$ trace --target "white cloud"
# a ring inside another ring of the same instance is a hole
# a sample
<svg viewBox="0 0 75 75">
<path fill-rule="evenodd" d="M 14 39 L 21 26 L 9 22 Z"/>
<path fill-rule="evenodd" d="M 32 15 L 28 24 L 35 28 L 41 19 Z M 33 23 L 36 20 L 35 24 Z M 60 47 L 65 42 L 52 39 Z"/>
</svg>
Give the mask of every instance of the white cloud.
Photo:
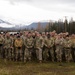
<svg viewBox="0 0 75 75">
<path fill-rule="evenodd" d="M 70 5 L 65 3 L 65 0 L 62 4 L 62 0 L 58 1 L 60 0 L 58 0 L 54 2 L 53 1 L 55 0 L 51 1 L 53 0 L 0 0 L 0 18 L 4 18 L 3 19 L 13 23 L 14 25 L 14 23 L 19 24 L 29 24 L 36 21 L 44 20 L 48 20 L 52 19 L 53 20 L 57 20 L 63 18 L 65 17 L 63 16 L 68 16 L 68 18 L 73 17 L 74 17 L 75 20 L 75 14 L 74 16 L 75 10 L 75 8 L 74 7 Z"/>
</svg>

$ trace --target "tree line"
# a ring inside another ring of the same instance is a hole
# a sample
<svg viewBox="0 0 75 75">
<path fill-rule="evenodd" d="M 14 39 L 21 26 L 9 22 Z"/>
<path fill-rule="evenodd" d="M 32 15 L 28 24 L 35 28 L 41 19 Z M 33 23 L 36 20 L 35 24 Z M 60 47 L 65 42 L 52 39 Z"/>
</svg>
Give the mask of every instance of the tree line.
<svg viewBox="0 0 75 75">
<path fill-rule="evenodd" d="M 39 22 L 37 27 L 36 30 L 38 31 L 42 31 L 49 32 L 54 30 L 58 33 L 65 32 L 69 32 L 71 34 L 75 34 L 75 21 L 71 20 L 69 23 L 67 19 L 66 18 L 64 22 L 60 21 L 56 22 L 48 22 L 46 26 L 44 27 L 42 26 L 40 22 Z"/>
</svg>

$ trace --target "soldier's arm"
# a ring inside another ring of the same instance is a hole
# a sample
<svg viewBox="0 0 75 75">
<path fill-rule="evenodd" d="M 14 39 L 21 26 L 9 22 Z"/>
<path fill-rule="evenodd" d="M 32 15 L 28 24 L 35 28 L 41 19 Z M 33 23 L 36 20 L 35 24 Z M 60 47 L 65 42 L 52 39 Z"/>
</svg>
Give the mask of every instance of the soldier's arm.
<svg viewBox="0 0 75 75">
<path fill-rule="evenodd" d="M 18 47 L 17 42 L 15 39 L 14 43 L 15 47 Z"/>
<path fill-rule="evenodd" d="M 28 48 L 27 43 L 27 39 L 25 39 L 24 44 L 25 47 Z"/>
<path fill-rule="evenodd" d="M 51 39 L 51 47 L 55 46 L 54 45 L 54 41 L 55 40 Z"/>
<path fill-rule="evenodd" d="M 45 39 L 45 47 L 47 47 L 47 39 Z"/>
</svg>

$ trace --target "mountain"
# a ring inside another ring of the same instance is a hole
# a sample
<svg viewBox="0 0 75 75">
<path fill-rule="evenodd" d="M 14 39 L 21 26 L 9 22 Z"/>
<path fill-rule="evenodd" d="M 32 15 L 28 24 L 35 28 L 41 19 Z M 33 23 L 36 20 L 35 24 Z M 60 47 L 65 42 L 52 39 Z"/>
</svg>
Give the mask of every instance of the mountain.
<svg viewBox="0 0 75 75">
<path fill-rule="evenodd" d="M 0 20 L 0 24 L 3 23 L 10 25 L 12 24 L 8 22 L 1 19 Z"/>
<path fill-rule="evenodd" d="M 14 26 L 12 23 L 5 21 L 1 19 L 0 20 L 0 30 L 20 30 L 21 28 L 21 30 L 26 28 L 27 29 L 33 29 L 31 28 L 36 29 L 38 25 L 38 22 L 35 22 L 27 26 L 25 25 L 19 25 L 21 24 L 17 25 L 15 24 Z M 40 23 L 42 27 L 46 26 L 48 22 L 40 22 Z M 6 27 L 5 28 L 5 26 L 6 26 Z"/>
<path fill-rule="evenodd" d="M 30 25 L 21 27 L 22 28 L 33 29 L 31 28 L 36 29 L 38 25 L 38 22 L 35 22 L 31 24 Z M 48 22 L 40 22 L 40 24 L 43 28 L 44 27 L 46 26 Z"/>
</svg>

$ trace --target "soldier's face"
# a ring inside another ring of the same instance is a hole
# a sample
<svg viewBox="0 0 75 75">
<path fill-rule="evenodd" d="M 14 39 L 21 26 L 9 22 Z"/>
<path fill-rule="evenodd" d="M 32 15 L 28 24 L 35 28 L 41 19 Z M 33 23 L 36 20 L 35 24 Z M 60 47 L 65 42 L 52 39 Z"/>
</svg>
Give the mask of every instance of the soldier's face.
<svg viewBox="0 0 75 75">
<path fill-rule="evenodd" d="M 33 33 L 32 36 L 35 36 L 35 33 Z"/>
<path fill-rule="evenodd" d="M 25 32 L 26 37 L 28 34 L 28 32 Z"/>
<path fill-rule="evenodd" d="M 29 32 L 28 37 L 31 37 L 31 34 Z"/>
<path fill-rule="evenodd" d="M 6 35 L 8 39 L 10 36 L 10 35 Z"/>
<path fill-rule="evenodd" d="M 42 34 L 43 37 L 45 37 L 45 34 Z"/>
<path fill-rule="evenodd" d="M 67 40 L 69 40 L 69 37 L 66 37 Z"/>
<path fill-rule="evenodd" d="M 37 36 L 38 37 L 41 35 L 38 33 Z"/>
</svg>

